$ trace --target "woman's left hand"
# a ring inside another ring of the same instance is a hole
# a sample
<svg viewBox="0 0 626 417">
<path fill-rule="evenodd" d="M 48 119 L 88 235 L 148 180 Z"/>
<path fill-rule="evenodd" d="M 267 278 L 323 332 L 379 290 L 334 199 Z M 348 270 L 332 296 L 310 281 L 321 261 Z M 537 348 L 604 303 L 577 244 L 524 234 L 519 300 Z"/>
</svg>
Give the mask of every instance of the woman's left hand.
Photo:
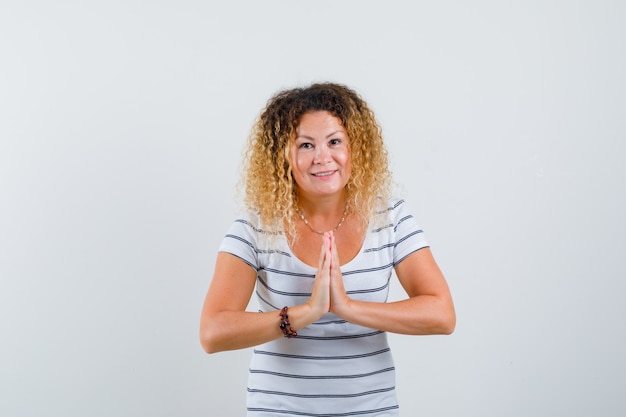
<svg viewBox="0 0 626 417">
<path fill-rule="evenodd" d="M 396 274 L 409 298 L 392 302 L 372 302 L 356 300 L 349 297 L 345 289 L 335 239 L 332 231 L 324 234 L 323 245 L 326 255 L 330 257 L 330 264 L 327 271 L 330 283 L 330 312 L 349 322 L 369 328 L 403 334 L 423 335 L 452 333 L 457 322 L 450 293 L 444 277 L 436 263 L 429 248 L 424 248 L 409 255 L 396 267 Z"/>
<path fill-rule="evenodd" d="M 350 297 L 347 294 L 344 286 L 342 274 L 340 268 L 340 263 L 337 249 L 334 234 L 331 230 L 328 234 L 328 239 L 323 239 L 330 244 L 331 261 L 330 264 L 330 311 L 335 314 L 341 316 L 343 311 L 348 308 L 351 301 Z"/>
</svg>

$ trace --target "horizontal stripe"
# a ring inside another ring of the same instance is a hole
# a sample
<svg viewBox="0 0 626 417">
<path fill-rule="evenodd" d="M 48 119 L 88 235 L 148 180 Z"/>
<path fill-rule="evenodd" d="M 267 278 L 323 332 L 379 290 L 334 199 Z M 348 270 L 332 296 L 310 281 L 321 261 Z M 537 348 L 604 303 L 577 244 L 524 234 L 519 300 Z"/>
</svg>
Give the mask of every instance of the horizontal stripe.
<svg viewBox="0 0 626 417">
<path fill-rule="evenodd" d="M 312 323 L 311 325 L 316 326 L 324 325 L 337 324 L 343 324 L 347 323 L 347 321 L 342 319 L 338 319 L 336 320 L 331 320 L 322 322 L 320 321 Z"/>
<path fill-rule="evenodd" d="M 267 282 L 260 277 L 258 277 L 258 283 L 259 283 L 265 288 L 272 293 L 282 295 L 294 297 L 309 297 L 311 294 L 311 292 L 291 292 L 281 291 L 273 288 L 268 285 Z"/>
<path fill-rule="evenodd" d="M 271 268 L 263 267 L 265 268 L 261 268 L 267 272 L 282 275 L 293 276 L 305 278 L 315 278 L 315 274 L 305 273 L 297 273 L 289 271 L 282 270 Z"/>
<path fill-rule="evenodd" d="M 389 367 L 383 369 L 371 372 L 359 374 L 333 375 L 302 375 L 283 373 L 265 370 L 249 369 L 249 373 L 260 374 L 264 374 L 286 378 L 300 379 L 311 380 L 327 380 L 354 379 L 363 378 L 395 370 L 395 367 Z"/>
<path fill-rule="evenodd" d="M 343 272 L 342 270 L 342 275 L 345 276 L 364 273 L 369 273 L 389 269 L 394 265 L 391 263 L 390 263 L 378 266 L 369 268 L 365 268 L 354 270 L 347 271 Z"/>
<path fill-rule="evenodd" d="M 387 225 L 374 229 L 372 229 L 372 233 L 379 233 L 386 229 L 391 228 L 395 225 L 391 224 L 387 224 Z"/>
<path fill-rule="evenodd" d="M 399 220 L 394 227 L 394 232 L 396 232 L 399 226 L 404 222 L 409 219 L 411 219 L 414 217 L 411 215 L 407 215 Z"/>
<path fill-rule="evenodd" d="M 262 412 L 276 414 L 293 415 L 297 416 L 312 417 L 338 417 L 361 416 L 365 416 L 392 410 L 399 409 L 398 405 L 395 405 L 386 407 L 368 410 L 356 411 L 337 413 L 322 413 L 324 414 L 284 410 L 277 409 L 249 407 L 246 409 L 250 412 Z"/>
<path fill-rule="evenodd" d="M 393 204 L 393 205 L 382 210 L 376 211 L 376 214 L 384 214 L 384 213 L 392 211 L 399 207 L 400 205 L 404 203 L 404 200 L 402 199 L 398 200 Z"/>
<path fill-rule="evenodd" d="M 263 280 L 259 278 L 258 280 L 269 292 L 280 295 L 291 297 L 310 297 L 312 292 L 287 292 L 273 289 L 266 284 Z M 389 287 L 389 280 L 386 284 L 379 287 L 365 289 L 359 290 L 352 290 L 346 291 L 347 295 L 364 294 L 373 293 L 385 290 Z"/>
<path fill-rule="evenodd" d="M 387 249 L 393 248 L 395 247 L 395 243 L 390 243 L 377 247 L 365 249 L 364 248 L 363 253 L 366 253 L 375 252 Z"/>
<path fill-rule="evenodd" d="M 259 249 L 253 245 L 253 243 L 237 235 L 231 234 L 226 234 L 224 238 L 233 239 L 239 241 L 245 244 L 251 248 L 257 254 L 266 255 L 277 254 L 282 255 L 287 257 L 291 257 L 291 254 L 285 251 L 280 250 L 276 249 Z"/>
<path fill-rule="evenodd" d="M 344 360 L 350 360 L 364 358 L 378 355 L 389 352 L 391 350 L 389 348 L 385 348 L 377 351 L 362 354 L 350 355 L 343 355 L 321 356 L 299 355 L 265 351 L 254 349 L 254 354 L 261 355 L 265 355 L 281 357 L 286 358 L 297 359 L 310 360 L 321 361 Z"/>
<path fill-rule="evenodd" d="M 233 239 L 241 242 L 245 244 L 254 250 L 256 250 L 256 247 L 249 241 L 245 239 L 240 236 L 232 234 L 227 234 L 226 233 L 225 238 Z"/>
<path fill-rule="evenodd" d="M 324 341 L 325 340 L 337 340 L 356 339 L 376 336 L 385 332 L 378 330 L 373 332 L 361 334 L 349 335 L 325 336 L 308 336 L 304 334 L 299 334 L 298 337 L 299 339 L 314 340 Z"/>
<path fill-rule="evenodd" d="M 257 233 L 269 235 L 282 235 L 284 234 L 280 231 L 271 231 L 262 229 L 257 227 L 245 219 L 240 218 L 235 220 L 236 223 L 240 223 L 255 231 Z"/>
<path fill-rule="evenodd" d="M 255 251 L 259 254 L 264 255 L 277 254 L 282 255 L 287 257 L 291 257 L 291 254 L 287 252 L 275 249 L 262 250 L 258 249 Z"/>
<path fill-rule="evenodd" d="M 421 230 L 416 230 L 418 231 L 414 231 L 405 236 L 404 236 L 397 241 L 395 245 L 395 247 L 399 246 L 403 242 L 411 237 L 421 233 L 423 233 L 423 231 Z"/>
<path fill-rule="evenodd" d="M 281 309 L 282 307 L 278 308 L 280 307 L 274 305 L 264 298 L 262 296 L 259 292 L 258 290 L 256 291 L 257 299 L 258 301 L 267 305 L 273 310 L 277 311 Z M 261 312 L 265 312 L 267 311 L 261 310 L 258 311 Z"/>
<path fill-rule="evenodd" d="M 259 393 L 269 395 L 287 396 L 292 397 L 312 399 L 330 398 L 334 399 L 353 398 L 393 391 L 396 387 L 387 387 L 374 390 L 356 393 L 346 394 L 303 394 L 280 391 L 265 390 L 255 389 L 248 388 L 247 391 L 251 393 Z"/>
<path fill-rule="evenodd" d="M 345 292 L 349 295 L 362 294 L 374 293 L 382 291 L 387 289 L 389 285 L 389 279 L 386 284 L 380 287 L 369 289 L 357 290 L 353 290 L 347 291 Z"/>
</svg>

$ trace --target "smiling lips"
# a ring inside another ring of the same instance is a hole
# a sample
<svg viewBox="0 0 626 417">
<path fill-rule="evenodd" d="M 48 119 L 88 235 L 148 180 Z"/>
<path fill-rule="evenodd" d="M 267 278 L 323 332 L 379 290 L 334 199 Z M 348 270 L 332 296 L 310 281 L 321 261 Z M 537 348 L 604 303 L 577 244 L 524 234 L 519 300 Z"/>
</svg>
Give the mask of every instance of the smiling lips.
<svg viewBox="0 0 626 417">
<path fill-rule="evenodd" d="M 335 173 L 337 171 L 326 171 L 322 172 L 312 173 L 313 176 L 318 177 L 327 177 Z"/>
</svg>

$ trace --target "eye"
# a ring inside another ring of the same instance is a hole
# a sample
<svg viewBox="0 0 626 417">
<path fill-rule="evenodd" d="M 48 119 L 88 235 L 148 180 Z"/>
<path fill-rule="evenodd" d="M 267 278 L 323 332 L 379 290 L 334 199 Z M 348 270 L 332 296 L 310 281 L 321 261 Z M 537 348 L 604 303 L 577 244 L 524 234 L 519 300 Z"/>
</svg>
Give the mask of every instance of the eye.
<svg viewBox="0 0 626 417">
<path fill-rule="evenodd" d="M 312 148 L 313 145 L 311 143 L 307 142 L 302 142 L 304 143 L 299 144 L 298 148 L 301 149 L 308 149 Z"/>
<path fill-rule="evenodd" d="M 334 138 L 336 139 L 332 139 L 328 142 L 332 145 L 340 145 L 342 143 L 341 139 L 340 139 Z"/>
</svg>

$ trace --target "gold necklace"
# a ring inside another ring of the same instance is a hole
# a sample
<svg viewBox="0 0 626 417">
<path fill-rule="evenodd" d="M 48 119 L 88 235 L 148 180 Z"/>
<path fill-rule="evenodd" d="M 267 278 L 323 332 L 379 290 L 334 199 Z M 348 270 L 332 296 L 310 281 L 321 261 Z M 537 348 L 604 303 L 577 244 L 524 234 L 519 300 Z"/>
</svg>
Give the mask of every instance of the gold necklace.
<svg viewBox="0 0 626 417">
<path fill-rule="evenodd" d="M 323 235 L 325 232 L 318 230 L 314 229 L 309 223 L 308 221 L 300 210 L 299 207 L 296 207 L 296 211 L 299 216 L 306 226 L 308 226 L 311 231 L 319 235 Z M 344 221 L 347 213 L 347 204 L 343 211 L 342 217 L 337 225 L 332 229 L 330 230 L 334 231 L 337 231 Z"/>
</svg>

